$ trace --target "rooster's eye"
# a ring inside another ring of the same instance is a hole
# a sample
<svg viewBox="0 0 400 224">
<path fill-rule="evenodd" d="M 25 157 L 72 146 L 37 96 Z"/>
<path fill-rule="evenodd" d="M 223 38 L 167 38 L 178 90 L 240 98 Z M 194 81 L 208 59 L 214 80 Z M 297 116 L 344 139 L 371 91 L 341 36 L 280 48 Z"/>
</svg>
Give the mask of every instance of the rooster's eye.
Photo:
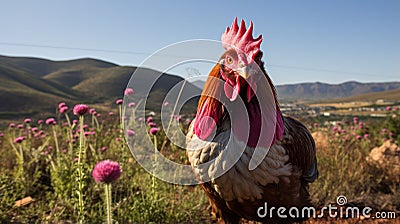
<svg viewBox="0 0 400 224">
<path fill-rule="evenodd" d="M 233 63 L 233 59 L 231 57 L 227 57 L 227 62 L 228 64 L 232 64 Z"/>
</svg>

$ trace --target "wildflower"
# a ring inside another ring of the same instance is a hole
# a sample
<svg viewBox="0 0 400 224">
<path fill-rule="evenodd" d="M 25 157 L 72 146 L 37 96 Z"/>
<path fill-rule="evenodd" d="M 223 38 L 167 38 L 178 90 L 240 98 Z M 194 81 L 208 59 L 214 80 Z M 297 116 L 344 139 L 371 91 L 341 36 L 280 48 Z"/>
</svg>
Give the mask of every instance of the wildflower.
<svg viewBox="0 0 400 224">
<path fill-rule="evenodd" d="M 367 132 L 365 135 L 364 133 L 364 138 L 368 139 L 369 138 L 369 134 Z"/>
<path fill-rule="evenodd" d="M 127 105 L 130 107 L 134 107 L 135 106 L 135 102 L 131 102 Z"/>
<path fill-rule="evenodd" d="M 96 114 L 96 112 L 94 108 L 90 108 L 92 109 L 89 109 L 89 114 L 94 115 Z"/>
<path fill-rule="evenodd" d="M 102 115 L 100 113 L 96 113 L 96 117 L 100 117 Z"/>
<path fill-rule="evenodd" d="M 52 150 L 54 148 L 52 146 L 48 146 L 47 148 L 48 150 Z"/>
<path fill-rule="evenodd" d="M 79 121 L 75 119 L 72 121 L 73 124 L 77 124 L 78 122 Z"/>
<path fill-rule="evenodd" d="M 14 143 L 20 143 L 25 140 L 25 137 L 21 136 L 19 137 L 18 137 L 14 139 Z"/>
<path fill-rule="evenodd" d="M 134 90 L 131 88 L 126 88 L 124 92 L 124 95 L 129 96 L 129 95 L 133 95 L 134 94 Z"/>
<path fill-rule="evenodd" d="M 387 131 L 386 127 L 385 129 L 384 127 L 382 130 L 382 133 L 386 133 Z"/>
<path fill-rule="evenodd" d="M 74 162 L 77 162 L 79 160 L 76 156 L 74 159 Z"/>
<path fill-rule="evenodd" d="M 78 104 L 74 106 L 73 111 L 74 115 L 78 115 L 82 116 L 86 114 L 87 112 L 88 114 L 89 109 L 87 105 L 83 104 Z"/>
<path fill-rule="evenodd" d="M 92 175 L 94 179 L 97 183 L 110 183 L 116 181 L 120 176 L 122 172 L 120 165 L 116 162 L 109 160 L 105 160 L 96 164 L 93 170 Z"/>
<path fill-rule="evenodd" d="M 22 129 L 24 127 L 23 124 L 18 124 L 17 127 L 18 129 Z"/>
<path fill-rule="evenodd" d="M 118 105 L 122 104 L 123 102 L 123 100 L 122 99 L 118 99 L 118 101 L 117 99 L 115 103 Z"/>
<path fill-rule="evenodd" d="M 30 118 L 26 118 L 24 121 L 24 123 L 30 123 L 31 121 L 31 119 Z"/>
<path fill-rule="evenodd" d="M 68 151 L 66 149 L 62 149 L 62 153 L 66 153 Z"/>
<path fill-rule="evenodd" d="M 139 117 L 138 120 L 139 122 L 144 121 L 144 118 L 143 117 Z"/>
<path fill-rule="evenodd" d="M 111 110 L 109 113 L 109 116 L 113 116 L 114 114 Z"/>
<path fill-rule="evenodd" d="M 105 146 L 101 147 L 102 148 L 99 150 L 103 152 L 107 150 L 107 148 L 108 147 Z"/>
<path fill-rule="evenodd" d="M 153 121 L 153 117 L 151 116 L 147 118 L 147 121 L 148 123 Z"/>
<path fill-rule="evenodd" d="M 51 125 L 49 124 L 55 125 L 56 123 L 55 119 L 53 118 L 49 118 L 44 122 L 48 125 Z"/>
<path fill-rule="evenodd" d="M 364 126 L 364 123 L 363 122 L 359 122 L 359 127 L 361 130 Z"/>
<path fill-rule="evenodd" d="M 336 126 L 334 126 L 332 130 L 335 132 L 339 131 L 338 130 L 338 127 Z"/>
<path fill-rule="evenodd" d="M 116 137 L 116 141 L 119 142 L 121 139 L 118 137 Z"/>
<path fill-rule="evenodd" d="M 148 123 L 149 127 L 156 127 L 156 123 L 152 122 L 150 122 Z"/>
<path fill-rule="evenodd" d="M 358 140 L 360 140 L 362 138 L 361 135 L 357 135 L 356 138 Z"/>
<path fill-rule="evenodd" d="M 156 135 L 158 133 L 159 129 L 154 127 L 152 128 L 150 128 L 149 133 L 152 135 Z"/>
<path fill-rule="evenodd" d="M 393 132 L 389 132 L 389 136 L 392 137 L 394 136 L 394 133 Z"/>
<path fill-rule="evenodd" d="M 359 119 L 357 118 L 359 117 L 354 117 L 353 120 L 354 124 L 357 124 Z"/>
<path fill-rule="evenodd" d="M 45 121 L 41 120 L 38 120 L 37 123 L 39 124 L 41 124 Z"/>
<path fill-rule="evenodd" d="M 176 117 L 176 119 L 179 123 L 182 119 L 182 118 L 180 115 Z"/>
<path fill-rule="evenodd" d="M 386 109 L 386 111 L 391 111 L 392 110 L 391 106 L 387 106 Z"/>
<path fill-rule="evenodd" d="M 66 106 L 62 107 L 59 109 L 60 113 L 64 113 L 67 112 L 68 108 L 69 107 Z"/>
<path fill-rule="evenodd" d="M 59 103 L 58 107 L 61 111 L 61 107 L 62 108 L 67 106 L 65 102 L 60 102 L 62 103 Z"/>
<path fill-rule="evenodd" d="M 5 134 L 2 132 L 0 132 L 0 137 L 4 137 Z"/>
<path fill-rule="evenodd" d="M 126 132 L 129 137 L 130 135 L 130 137 L 135 135 L 135 131 L 130 129 L 128 130 L 126 131 L 128 132 Z"/>
<path fill-rule="evenodd" d="M 165 102 L 164 105 L 166 108 L 169 104 L 169 102 Z"/>
</svg>

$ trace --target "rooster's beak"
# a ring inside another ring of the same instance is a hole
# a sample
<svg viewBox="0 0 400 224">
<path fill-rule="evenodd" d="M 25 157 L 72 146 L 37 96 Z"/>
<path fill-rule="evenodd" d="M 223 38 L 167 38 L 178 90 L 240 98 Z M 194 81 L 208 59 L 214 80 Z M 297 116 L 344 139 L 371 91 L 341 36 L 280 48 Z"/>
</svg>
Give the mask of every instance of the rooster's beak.
<svg viewBox="0 0 400 224">
<path fill-rule="evenodd" d="M 253 61 L 253 63 L 246 65 L 241 66 L 240 68 L 236 70 L 237 73 L 246 80 L 253 75 L 253 74 L 255 70 L 255 69 L 252 67 L 256 65 L 255 64 Z"/>
</svg>

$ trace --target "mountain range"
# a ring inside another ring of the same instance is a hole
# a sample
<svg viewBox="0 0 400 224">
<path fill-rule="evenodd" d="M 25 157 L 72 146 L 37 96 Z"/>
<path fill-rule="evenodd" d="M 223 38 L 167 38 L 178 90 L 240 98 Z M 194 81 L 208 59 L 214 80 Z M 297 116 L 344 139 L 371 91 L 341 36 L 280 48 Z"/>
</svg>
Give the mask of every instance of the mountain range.
<svg viewBox="0 0 400 224">
<path fill-rule="evenodd" d="M 137 71 L 135 80 L 136 84 L 135 95 L 138 99 L 143 96 L 139 93 L 144 91 L 140 87 L 150 86 L 156 79 L 148 100 L 149 107 L 154 108 L 163 100 L 169 90 L 176 85 L 182 85 L 183 78 L 168 74 L 161 74 L 157 71 L 151 69 L 141 68 L 137 72 L 138 67 L 128 66 L 120 66 L 116 64 L 96 59 L 87 58 L 64 61 L 55 61 L 38 58 L 0 56 L 0 118 L 10 118 L 16 115 L 23 116 L 29 116 L 41 113 L 54 113 L 58 103 L 62 101 L 72 104 L 79 103 L 110 105 L 118 98 L 122 98 L 124 90 L 133 72 Z M 386 90 L 393 98 L 393 94 L 399 95 L 400 82 L 370 83 L 347 82 L 340 84 L 329 84 L 318 82 L 314 83 L 305 83 L 276 86 L 280 100 L 322 100 L 335 98 L 352 97 L 362 94 L 382 93 L 378 96 L 385 96 Z M 194 83 L 185 83 L 183 95 L 197 95 L 201 93 L 201 87 L 205 84 L 201 80 Z M 195 108 L 198 96 L 189 100 L 186 104 Z"/>
</svg>

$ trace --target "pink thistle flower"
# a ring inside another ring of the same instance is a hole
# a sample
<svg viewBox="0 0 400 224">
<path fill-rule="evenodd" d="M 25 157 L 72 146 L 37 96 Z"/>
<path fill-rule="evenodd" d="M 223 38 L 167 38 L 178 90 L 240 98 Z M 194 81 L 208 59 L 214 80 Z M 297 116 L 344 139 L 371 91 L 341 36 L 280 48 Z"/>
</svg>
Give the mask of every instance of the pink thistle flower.
<svg viewBox="0 0 400 224">
<path fill-rule="evenodd" d="M 134 130 L 128 129 L 130 130 L 127 130 L 126 134 L 131 137 L 132 136 L 134 136 L 136 134 Z"/>
<path fill-rule="evenodd" d="M 68 151 L 66 149 L 62 149 L 62 153 L 66 153 Z"/>
<path fill-rule="evenodd" d="M 103 152 L 107 150 L 107 148 L 108 147 L 105 146 L 101 147 L 102 148 L 99 150 Z"/>
<path fill-rule="evenodd" d="M 77 162 L 79 159 L 75 157 L 74 160 L 74 162 Z"/>
<path fill-rule="evenodd" d="M 16 126 L 15 123 L 10 123 L 9 126 L 10 128 L 14 128 Z"/>
<path fill-rule="evenodd" d="M 114 114 L 111 110 L 109 113 L 109 116 L 113 116 Z"/>
<path fill-rule="evenodd" d="M 143 117 L 139 117 L 138 120 L 139 122 L 144 121 L 144 118 Z"/>
<path fill-rule="evenodd" d="M 391 111 L 392 110 L 391 106 L 387 106 L 386 109 L 386 111 Z"/>
<path fill-rule="evenodd" d="M 117 99 L 115 103 L 118 105 L 122 104 L 123 102 L 123 100 L 122 99 L 118 99 L 118 101 Z"/>
<path fill-rule="evenodd" d="M 96 113 L 96 117 L 100 117 L 102 115 L 100 113 Z"/>
<path fill-rule="evenodd" d="M 48 125 L 51 125 L 49 124 L 55 125 L 56 123 L 55 119 L 53 118 L 49 118 L 44 122 Z"/>
<path fill-rule="evenodd" d="M 182 118 L 180 115 L 176 117 L 176 119 L 179 123 L 182 119 Z"/>
<path fill-rule="evenodd" d="M 73 124 L 77 124 L 78 122 L 79 121 L 75 119 L 72 121 Z"/>
<path fill-rule="evenodd" d="M 169 104 L 169 102 L 165 102 L 164 105 L 166 108 Z"/>
<path fill-rule="evenodd" d="M 389 136 L 392 137 L 394 136 L 394 133 L 393 132 L 389 132 Z"/>
<path fill-rule="evenodd" d="M 2 132 L 0 132 L 0 137 L 4 137 L 5 134 Z"/>
<path fill-rule="evenodd" d="M 336 126 L 335 126 L 331 129 L 335 132 L 339 131 L 338 130 L 338 127 Z"/>
<path fill-rule="evenodd" d="M 134 94 L 134 90 L 131 88 L 126 88 L 124 92 L 124 95 L 129 96 L 129 95 L 133 95 Z"/>
<path fill-rule="evenodd" d="M 48 146 L 47 148 L 48 150 L 52 150 L 54 148 L 52 146 Z"/>
<path fill-rule="evenodd" d="M 361 135 L 357 135 L 356 138 L 358 140 L 360 140 L 362 138 Z"/>
<path fill-rule="evenodd" d="M 367 132 L 365 135 L 364 133 L 364 138 L 368 139 L 369 138 L 369 134 Z"/>
<path fill-rule="evenodd" d="M 386 127 L 385 129 L 384 127 L 382 130 L 382 133 L 386 133 L 387 131 Z"/>
<path fill-rule="evenodd" d="M 25 139 L 25 137 L 21 136 L 19 137 L 18 137 L 14 139 L 14 143 L 20 143 L 24 141 Z"/>
<path fill-rule="evenodd" d="M 30 130 L 33 132 L 37 132 L 38 130 L 38 128 L 36 127 L 34 127 Z"/>
<path fill-rule="evenodd" d="M 18 124 L 17 127 L 19 129 L 21 129 L 25 126 L 22 124 Z"/>
<path fill-rule="evenodd" d="M 68 108 L 69 107 L 66 106 L 62 107 L 59 109 L 60 113 L 64 113 L 67 112 Z"/>
<path fill-rule="evenodd" d="M 131 102 L 127 105 L 130 107 L 134 107 L 136 105 L 135 102 Z"/>
<path fill-rule="evenodd" d="M 73 111 L 74 115 L 77 115 L 82 116 L 86 114 L 87 112 L 88 114 L 89 109 L 87 105 L 83 104 L 78 104 L 74 106 Z"/>
<path fill-rule="evenodd" d="M 156 135 L 158 133 L 159 129 L 159 128 L 152 127 L 154 128 L 150 128 L 149 133 L 152 135 Z"/>
<path fill-rule="evenodd" d="M 31 121 L 31 119 L 30 118 L 26 118 L 24 121 L 24 123 L 30 123 Z"/>
<path fill-rule="evenodd" d="M 147 118 L 147 121 L 148 123 L 153 121 L 153 117 L 151 116 Z"/>
<path fill-rule="evenodd" d="M 50 154 L 48 153 L 50 152 L 46 150 L 44 153 L 46 155 Z"/>
<path fill-rule="evenodd" d="M 92 109 L 89 109 L 89 114 L 94 115 L 96 114 L 96 112 L 94 108 L 90 108 Z"/>
<path fill-rule="evenodd" d="M 63 125 L 65 127 L 69 126 L 68 122 L 64 122 Z"/>
<path fill-rule="evenodd" d="M 96 183 L 111 183 L 115 181 L 121 176 L 122 170 L 119 164 L 116 162 L 109 160 L 105 160 L 96 164 L 93 170 L 92 175 Z"/>
<path fill-rule="evenodd" d="M 44 121 L 42 120 L 38 120 L 37 123 L 39 124 L 43 124 Z"/>
<path fill-rule="evenodd" d="M 157 126 L 156 123 L 153 122 L 149 122 L 148 125 L 150 127 L 156 127 Z"/>
<path fill-rule="evenodd" d="M 354 117 L 353 120 L 354 124 L 357 124 L 359 119 L 358 117 Z"/>
<path fill-rule="evenodd" d="M 62 108 L 67 106 L 65 102 L 62 102 L 58 104 L 58 107 L 61 111 L 61 107 Z"/>
</svg>

